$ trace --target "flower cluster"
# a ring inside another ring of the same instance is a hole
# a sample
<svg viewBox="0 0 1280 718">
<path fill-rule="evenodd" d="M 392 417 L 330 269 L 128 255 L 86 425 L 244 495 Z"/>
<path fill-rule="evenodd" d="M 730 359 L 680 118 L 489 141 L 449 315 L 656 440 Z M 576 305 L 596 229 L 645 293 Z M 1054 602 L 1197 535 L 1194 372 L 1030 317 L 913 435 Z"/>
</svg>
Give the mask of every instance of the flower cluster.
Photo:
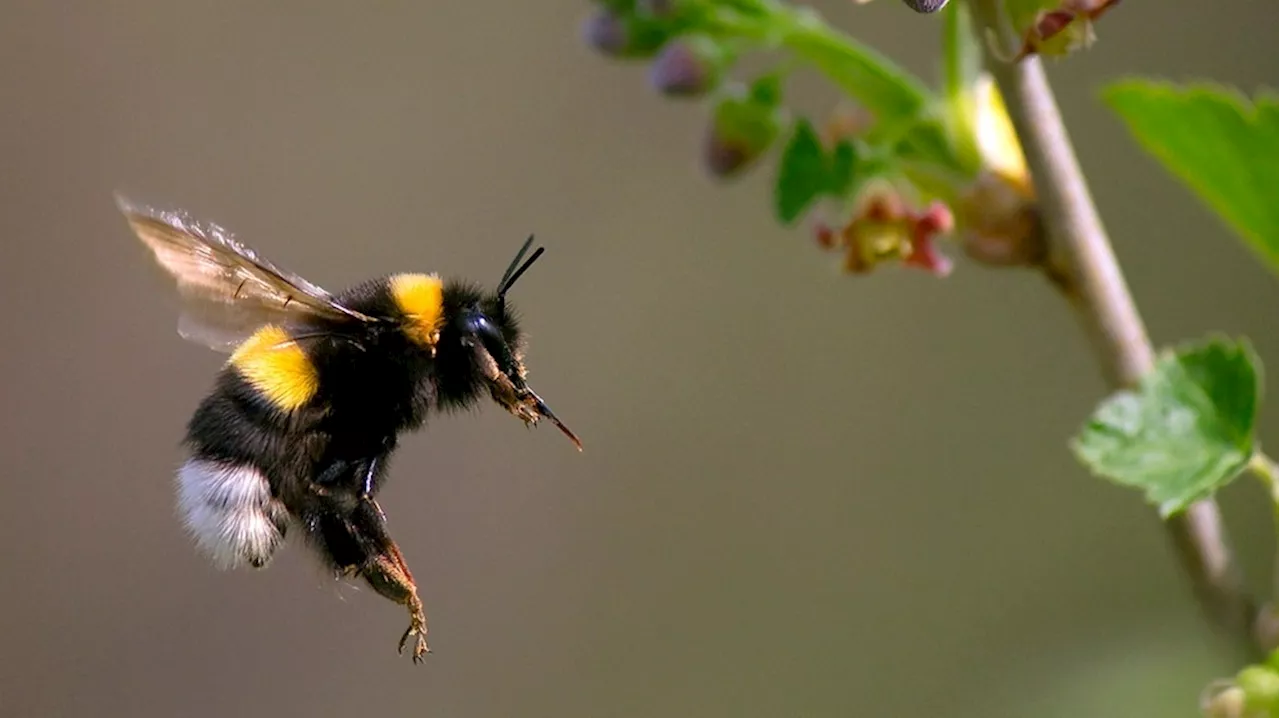
<svg viewBox="0 0 1280 718">
<path fill-rule="evenodd" d="M 779 221 L 788 226 L 814 214 L 816 205 L 826 208 L 826 219 L 809 219 L 821 247 L 841 253 L 846 272 L 863 274 L 884 263 L 896 263 L 946 277 L 953 262 L 938 247 L 940 237 L 957 236 L 969 257 L 999 265 L 1034 263 L 1039 257 L 1034 199 L 1016 140 L 990 78 L 974 70 L 953 76 L 954 83 L 938 93 L 870 49 L 822 24 L 810 9 L 770 0 L 598 0 L 583 26 L 584 41 L 607 57 L 647 63 L 649 84 L 659 95 L 679 101 L 702 99 L 709 105 L 701 150 L 703 166 L 712 177 L 729 180 L 745 173 L 773 148 L 779 148 L 773 205 Z M 819 132 L 807 118 L 793 114 L 783 103 L 783 88 L 792 70 L 807 65 L 821 72 L 849 95 L 855 109 L 836 111 Z M 917 11 L 944 10 L 955 48 L 967 47 L 971 59 L 951 58 L 957 68 L 977 68 L 979 50 L 972 38 L 963 4 L 925 1 L 907 4 Z M 755 50 L 782 56 L 746 82 L 731 77 L 740 57 Z M 1106 0 L 1062 0 L 1076 12 L 1095 12 Z"/>
<path fill-rule="evenodd" d="M 649 84 L 661 95 L 676 99 L 712 98 L 712 106 L 703 144 L 703 163 L 712 176 L 727 178 L 738 175 L 769 149 L 786 123 L 786 113 L 780 106 L 780 84 L 777 77 L 765 75 L 749 86 L 730 80 L 727 74 L 738 58 L 740 45 L 720 32 L 726 12 L 714 3 L 691 0 L 610 0 L 597 3 L 598 7 L 584 22 L 583 35 L 587 43 L 602 53 L 616 59 L 649 61 Z"/>
</svg>

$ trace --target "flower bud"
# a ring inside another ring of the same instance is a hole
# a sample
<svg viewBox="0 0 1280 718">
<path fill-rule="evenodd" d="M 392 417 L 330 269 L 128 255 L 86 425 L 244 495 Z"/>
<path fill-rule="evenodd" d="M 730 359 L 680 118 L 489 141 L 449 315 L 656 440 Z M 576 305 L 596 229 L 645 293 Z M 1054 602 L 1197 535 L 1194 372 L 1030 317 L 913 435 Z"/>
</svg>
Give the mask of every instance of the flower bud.
<svg viewBox="0 0 1280 718">
<path fill-rule="evenodd" d="M 1242 718 L 1246 717 L 1245 708 L 1246 701 L 1244 691 L 1236 686 L 1226 686 L 1224 687 L 1215 687 L 1212 693 L 1202 698 L 1201 703 L 1202 715 L 1206 718 Z"/>
<path fill-rule="evenodd" d="M 715 88 L 719 83 L 730 58 L 718 42 L 708 37 L 695 35 L 682 38 L 667 44 L 654 61 L 650 69 L 650 80 L 655 89 L 668 96 L 685 97 L 694 97 L 702 95 Z"/>
<path fill-rule="evenodd" d="M 1259 714 L 1266 714 L 1275 715 L 1278 698 L 1280 691 L 1280 680 L 1274 665 L 1252 665 L 1241 670 L 1236 677 L 1236 684 L 1244 691 L 1246 707 L 1252 712 Z"/>
<path fill-rule="evenodd" d="M 725 178 L 737 175 L 747 168 L 767 150 L 778 136 L 784 123 L 784 111 L 778 106 L 764 103 L 740 87 L 735 87 L 723 95 L 713 109 L 710 125 L 704 139 L 703 156 L 708 169 L 715 176 Z"/>
<path fill-rule="evenodd" d="M 1019 184 L 1000 173 L 987 171 L 979 175 L 972 184 L 961 192 L 957 205 L 960 221 L 962 242 L 965 252 L 972 258 L 990 266 L 1033 266 L 1044 261 L 1048 250 L 1037 206 L 1029 188 Z"/>
<path fill-rule="evenodd" d="M 628 44 L 628 31 L 625 21 L 619 16 L 607 9 L 601 9 L 585 20 L 582 26 L 582 34 L 585 42 L 606 55 L 618 55 L 622 53 Z"/>
<path fill-rule="evenodd" d="M 634 58 L 651 56 L 669 40 L 669 30 L 660 23 L 630 15 L 622 15 L 607 7 L 602 7 L 582 23 L 582 35 L 585 42 L 605 55 L 622 58 Z"/>
</svg>

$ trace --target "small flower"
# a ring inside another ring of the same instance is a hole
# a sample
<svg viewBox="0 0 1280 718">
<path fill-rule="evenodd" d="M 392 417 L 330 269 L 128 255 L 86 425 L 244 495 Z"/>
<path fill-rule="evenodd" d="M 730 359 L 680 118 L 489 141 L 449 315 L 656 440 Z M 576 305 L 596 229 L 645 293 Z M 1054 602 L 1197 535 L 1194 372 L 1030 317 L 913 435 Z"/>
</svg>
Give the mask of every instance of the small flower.
<svg viewBox="0 0 1280 718">
<path fill-rule="evenodd" d="M 1121 0 L 1062 0 L 1056 8 L 1043 10 L 1037 14 L 1034 22 L 1024 35 L 1023 46 L 1015 60 L 1034 54 L 1050 56 L 1062 56 L 1091 45 L 1095 38 L 1093 23 Z"/>
<path fill-rule="evenodd" d="M 947 276 L 953 269 L 953 261 L 938 250 L 935 239 L 952 231 L 954 223 L 950 209 L 944 203 L 936 201 L 921 210 L 912 209 L 901 194 L 891 186 L 882 184 L 868 188 L 860 197 L 852 218 L 839 227 L 833 227 L 823 221 L 814 224 L 814 236 L 820 247 L 827 250 L 843 252 L 842 269 L 848 273 L 868 273 L 881 263 L 896 261 L 905 266 L 924 270 L 938 277 Z"/>
</svg>

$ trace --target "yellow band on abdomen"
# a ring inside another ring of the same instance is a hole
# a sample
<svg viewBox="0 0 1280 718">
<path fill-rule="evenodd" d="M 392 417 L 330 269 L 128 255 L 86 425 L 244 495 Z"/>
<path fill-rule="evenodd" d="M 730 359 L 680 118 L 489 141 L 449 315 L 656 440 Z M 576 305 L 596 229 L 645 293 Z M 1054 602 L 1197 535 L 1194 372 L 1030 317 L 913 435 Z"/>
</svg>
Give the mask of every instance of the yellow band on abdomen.
<svg viewBox="0 0 1280 718">
<path fill-rule="evenodd" d="M 260 329 L 237 348 L 228 362 L 254 387 L 272 403 L 282 410 L 293 411 L 307 403 L 318 392 L 319 378 L 316 368 L 307 355 L 280 326 L 269 325 Z"/>
</svg>

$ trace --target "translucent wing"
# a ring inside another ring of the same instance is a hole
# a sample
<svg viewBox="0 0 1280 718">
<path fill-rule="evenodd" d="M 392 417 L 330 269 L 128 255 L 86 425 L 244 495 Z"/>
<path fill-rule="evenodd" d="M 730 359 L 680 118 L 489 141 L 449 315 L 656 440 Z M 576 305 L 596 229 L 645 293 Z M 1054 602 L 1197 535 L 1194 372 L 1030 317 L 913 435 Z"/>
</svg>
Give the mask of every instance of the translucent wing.
<svg viewBox="0 0 1280 718">
<path fill-rule="evenodd" d="M 258 328 L 269 323 L 292 324 L 318 318 L 372 322 L 377 320 L 340 304 L 328 292 L 297 275 L 278 268 L 249 248 L 234 240 L 230 232 L 212 223 L 200 222 L 179 211 L 160 211 L 132 203 L 117 195 L 117 203 L 136 235 L 153 254 L 159 266 L 175 280 L 183 303 L 178 332 L 185 338 L 220 351 L 230 351 Z"/>
</svg>

